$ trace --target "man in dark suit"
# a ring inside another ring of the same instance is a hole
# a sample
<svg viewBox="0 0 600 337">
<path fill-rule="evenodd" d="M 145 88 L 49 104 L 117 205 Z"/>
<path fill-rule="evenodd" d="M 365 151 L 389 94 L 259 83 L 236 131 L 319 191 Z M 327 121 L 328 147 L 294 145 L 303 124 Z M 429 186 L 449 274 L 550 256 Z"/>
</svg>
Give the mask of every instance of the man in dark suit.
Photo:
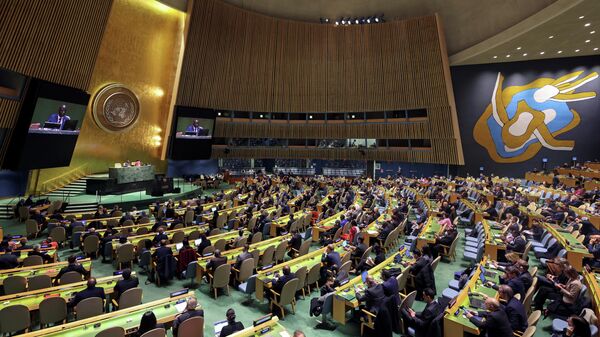
<svg viewBox="0 0 600 337">
<path fill-rule="evenodd" d="M 321 269 L 321 279 L 325 281 L 328 275 L 328 271 L 334 273 L 340 268 L 341 264 L 341 258 L 338 252 L 335 251 L 333 244 L 329 244 L 326 249 L 326 251 L 322 258 L 322 263 L 323 265 Z"/>
<path fill-rule="evenodd" d="M 205 233 L 201 233 L 199 238 L 201 241 L 199 245 L 197 247 L 197 251 L 199 255 L 202 255 L 203 250 L 207 247 L 212 245 L 211 241 L 207 237 Z"/>
<path fill-rule="evenodd" d="M 357 300 L 363 304 L 363 308 L 368 311 L 376 314 L 379 310 L 381 304 L 383 304 L 385 296 L 383 286 L 377 283 L 371 275 L 368 275 L 365 282 L 367 289 L 362 294 L 357 292 L 356 296 Z"/>
<path fill-rule="evenodd" d="M 42 257 L 43 262 L 46 263 L 53 261 L 53 260 L 52 256 L 51 256 L 45 252 L 41 251 L 41 246 L 38 244 L 37 244 L 33 246 L 33 250 L 27 254 L 29 255 L 27 256 L 34 256 L 34 255 Z"/>
<path fill-rule="evenodd" d="M 60 124 L 59 129 L 63 130 L 65 122 L 69 121 L 71 117 L 67 115 L 67 106 L 63 104 L 58 108 L 58 112 L 50 115 L 47 121 L 50 123 L 53 123 Z"/>
<path fill-rule="evenodd" d="M 476 326 L 480 329 L 485 329 L 487 337 L 500 337 L 513 336 L 513 332 L 508 318 L 504 310 L 501 310 L 499 301 L 490 297 L 485 300 L 485 305 L 488 312 L 483 319 L 476 316 L 470 312 L 466 313 L 466 317 Z"/>
<path fill-rule="evenodd" d="M 515 265 L 518 269 L 520 274 L 519 274 L 518 278 L 520 279 L 523 284 L 525 292 L 529 289 L 533 282 L 533 277 L 529 271 L 529 266 L 527 261 L 521 259 L 517 261 Z"/>
<path fill-rule="evenodd" d="M 525 288 L 520 278 L 519 280 L 519 271 L 515 266 L 510 266 L 506 268 L 504 276 L 500 278 L 500 283 L 508 285 L 513 290 L 513 294 L 520 294 L 520 298 L 524 300 L 525 292 Z M 499 285 L 494 285 L 493 288 L 497 290 L 499 289 Z"/>
<path fill-rule="evenodd" d="M 236 318 L 235 311 L 231 308 L 227 310 L 226 315 L 227 320 L 228 324 L 222 328 L 222 329 L 219 336 L 221 337 L 225 337 L 231 335 L 236 332 L 244 329 L 244 325 L 240 322 L 235 320 L 237 319 Z"/>
<path fill-rule="evenodd" d="M 292 236 L 288 242 L 288 246 L 290 249 L 287 254 L 292 258 L 294 257 L 294 250 L 298 251 L 299 250 L 301 246 L 303 241 L 301 236 L 295 228 L 293 231 L 292 229 Z"/>
<path fill-rule="evenodd" d="M 499 297 L 501 301 L 505 303 L 503 307 L 504 311 L 507 316 L 513 331 L 517 331 L 524 332 L 528 325 L 526 311 L 524 305 L 518 300 L 514 296 L 513 290 L 507 285 L 501 285 L 499 288 Z"/>
<path fill-rule="evenodd" d="M 153 244 L 156 245 L 162 241 L 163 240 L 167 240 L 169 239 L 167 235 L 164 232 L 164 228 L 160 227 L 162 228 L 158 228 L 158 232 L 154 238 L 153 239 Z"/>
<path fill-rule="evenodd" d="M 272 290 L 279 294 L 281 294 L 282 291 L 285 284 L 296 277 L 295 273 L 292 273 L 290 269 L 289 265 L 287 265 L 283 267 L 282 271 L 283 275 L 280 276 L 275 278 L 272 283 Z M 272 292 L 268 292 L 269 298 Z"/>
<path fill-rule="evenodd" d="M 173 322 L 173 336 L 176 337 L 178 334 L 178 329 L 181 324 L 185 321 L 191 318 L 196 317 L 204 317 L 204 311 L 196 309 L 198 305 L 196 297 L 192 297 L 187 300 L 186 308 L 184 312 L 177 316 Z"/>
<path fill-rule="evenodd" d="M 222 265 L 227 263 L 227 257 L 223 257 L 219 249 L 218 249 L 214 251 L 214 255 L 209 261 L 206 266 L 207 271 L 212 275 L 216 269 L 218 267 Z"/>
<path fill-rule="evenodd" d="M 12 269 L 16 268 L 20 265 L 19 264 L 17 256 L 10 254 L 11 250 L 8 246 L 5 251 L 5 254 L 0 255 L 0 270 Z"/>
<path fill-rule="evenodd" d="M 159 261 L 165 257 L 169 255 L 172 255 L 173 253 L 171 248 L 167 247 L 167 240 L 161 240 L 160 243 L 160 247 L 156 249 L 152 256 Z"/>
<path fill-rule="evenodd" d="M 249 244 L 246 243 L 244 246 L 241 254 L 237 256 L 235 265 L 235 269 L 240 269 L 243 262 L 244 261 L 248 259 L 253 258 L 253 256 L 249 251 Z"/>
<path fill-rule="evenodd" d="M 106 297 L 105 294 L 104 289 L 100 287 L 96 287 L 96 279 L 92 276 L 87 282 L 87 288 L 75 294 L 75 295 L 70 302 L 70 306 L 74 307 L 75 306 L 84 299 L 96 297 L 102 298 L 104 301 Z"/>
<path fill-rule="evenodd" d="M 439 253 L 443 248 L 441 247 L 444 246 L 449 247 L 457 236 L 458 232 L 454 226 L 444 231 L 443 235 L 439 236 L 436 236 L 435 242 L 431 250 L 432 254 L 432 258 L 434 259 L 438 257 Z"/>
<path fill-rule="evenodd" d="M 422 312 L 417 313 L 410 308 L 401 308 L 401 312 L 402 318 L 405 323 L 404 325 L 405 329 L 412 326 L 415 330 L 415 337 L 423 337 L 427 336 L 429 327 L 434 319 L 443 309 L 435 299 L 435 292 L 430 288 L 425 288 L 423 291 L 423 299 L 426 303 L 426 306 Z"/>
<path fill-rule="evenodd" d="M 368 248 L 364 243 L 364 238 L 360 235 L 357 239 L 357 244 L 356 246 L 352 248 L 351 260 L 360 259 L 364 253 Z"/>
<path fill-rule="evenodd" d="M 114 287 L 114 291 L 113 296 L 117 301 L 122 293 L 130 289 L 135 288 L 140 284 L 137 278 L 131 276 L 131 269 L 124 269 L 122 273 L 122 280 L 117 281 L 116 285 Z"/>
<path fill-rule="evenodd" d="M 82 265 L 77 262 L 76 257 L 75 255 L 72 255 L 68 257 L 68 265 L 65 267 L 61 268 L 61 269 L 55 279 L 55 282 L 57 285 L 62 275 L 68 272 L 73 271 L 80 273 L 83 277 L 88 277 L 89 273 Z"/>
</svg>

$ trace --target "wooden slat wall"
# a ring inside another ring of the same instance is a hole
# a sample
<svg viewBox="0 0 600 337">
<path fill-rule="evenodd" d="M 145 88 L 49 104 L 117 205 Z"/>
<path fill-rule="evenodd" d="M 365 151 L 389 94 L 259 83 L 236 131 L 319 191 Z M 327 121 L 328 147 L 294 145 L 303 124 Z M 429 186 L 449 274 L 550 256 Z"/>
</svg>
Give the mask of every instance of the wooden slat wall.
<svg viewBox="0 0 600 337">
<path fill-rule="evenodd" d="M 87 90 L 113 0 L 1 0 L 0 5 L 0 68 L 10 69 L 19 73 L 83 90 Z M 0 127 L 9 129 L 9 134 L 17 119 L 20 106 L 18 102 L 0 99 Z M 0 144 L 0 164 L 3 160 L 7 144 Z"/>
<path fill-rule="evenodd" d="M 381 156 L 450 164 L 462 164 L 463 160 L 458 130 L 454 128 L 456 117 L 451 89 L 445 45 L 436 15 L 379 24 L 342 27 L 286 20 L 262 15 L 233 6 L 218 0 L 195 1 L 187 40 L 177 101 L 178 105 L 228 110 L 264 112 L 343 112 L 383 111 L 427 108 L 429 118 L 423 123 L 387 125 L 302 125 L 255 122 L 241 123 L 217 122 L 216 132 L 219 137 L 337 138 L 359 137 L 398 139 L 419 138 L 431 139 L 433 143 L 445 143 L 427 152 L 445 151 L 433 154 L 416 153 L 412 155 L 401 153 L 391 156 L 382 152 Z M 326 152 L 332 159 L 340 157 L 335 151 L 319 151 L 319 156 Z M 238 155 L 249 155 L 249 150 L 235 150 Z M 293 152 L 275 150 L 283 156 Z M 307 154 L 294 150 L 300 157 Z"/>
</svg>

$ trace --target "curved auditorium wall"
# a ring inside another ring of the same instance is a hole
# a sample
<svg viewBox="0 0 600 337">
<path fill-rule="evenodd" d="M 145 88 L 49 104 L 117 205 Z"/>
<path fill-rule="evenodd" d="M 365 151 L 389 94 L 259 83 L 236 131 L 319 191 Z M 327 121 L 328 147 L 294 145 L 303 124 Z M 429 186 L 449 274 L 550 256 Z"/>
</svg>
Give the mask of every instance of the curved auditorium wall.
<svg viewBox="0 0 600 337">
<path fill-rule="evenodd" d="M 177 105 L 227 110 L 283 113 L 392 111 L 404 109 L 427 109 L 427 118 L 419 128 L 424 131 L 418 137 L 431 139 L 433 154 L 416 156 L 420 161 L 462 165 L 463 159 L 446 50 L 439 18 L 434 15 L 376 25 L 339 26 L 284 20 L 255 13 L 216 0 L 194 1 L 180 80 Z M 289 123 L 258 122 L 250 120 L 244 122 L 218 118 L 216 130 L 221 137 L 233 136 L 243 128 L 246 134 L 261 137 L 272 137 L 293 129 Z M 293 125 L 296 137 L 316 138 L 315 132 L 324 133 L 323 126 L 318 130 L 307 124 L 303 126 Z M 412 135 L 403 134 L 406 127 L 393 126 L 386 130 L 385 138 L 402 139 Z M 355 127 L 346 137 L 361 136 L 363 132 L 377 133 L 376 128 L 381 131 L 381 125 L 364 125 L 364 128 Z M 288 157 L 296 156 L 292 150 Z M 213 155 L 221 156 L 219 150 Z"/>
</svg>

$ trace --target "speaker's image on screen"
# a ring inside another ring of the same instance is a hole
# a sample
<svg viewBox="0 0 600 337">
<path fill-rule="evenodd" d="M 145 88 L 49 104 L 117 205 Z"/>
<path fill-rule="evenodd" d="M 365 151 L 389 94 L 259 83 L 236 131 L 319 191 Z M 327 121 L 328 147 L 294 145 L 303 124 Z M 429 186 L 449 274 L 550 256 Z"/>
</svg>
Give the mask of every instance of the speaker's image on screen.
<svg viewBox="0 0 600 337">
<path fill-rule="evenodd" d="M 214 119 L 209 119 L 186 117 L 180 117 L 177 119 L 176 134 L 176 138 L 181 139 L 211 139 L 214 127 Z"/>
<path fill-rule="evenodd" d="M 61 135 L 79 135 L 80 127 L 86 111 L 86 106 L 67 102 L 40 97 L 37 101 L 32 119 L 27 133 Z"/>
<path fill-rule="evenodd" d="M 69 166 L 85 115 L 90 96 L 84 91 L 37 79 L 30 79 L 23 100 L 18 120 L 11 138 L 7 158 L 4 163 L 5 168 L 24 170 Z"/>
</svg>

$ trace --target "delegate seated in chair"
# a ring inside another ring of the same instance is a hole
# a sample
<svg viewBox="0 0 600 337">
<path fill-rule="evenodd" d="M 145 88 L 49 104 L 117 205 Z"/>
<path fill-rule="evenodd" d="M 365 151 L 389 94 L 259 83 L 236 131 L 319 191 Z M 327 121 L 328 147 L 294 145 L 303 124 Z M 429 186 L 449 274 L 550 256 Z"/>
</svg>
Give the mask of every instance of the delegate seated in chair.
<svg viewBox="0 0 600 337">
<path fill-rule="evenodd" d="M 214 255 L 209 261 L 206 265 L 207 277 L 212 277 L 213 274 L 214 276 L 214 271 L 220 266 L 227 263 L 227 257 L 223 257 L 220 250 L 216 249 L 214 252 Z"/>
<path fill-rule="evenodd" d="M 443 309 L 435 299 L 435 292 L 429 288 L 423 289 L 423 299 L 426 303 L 426 305 L 422 312 L 417 313 L 411 308 L 401 308 L 401 315 L 404 322 L 404 327 L 407 328 L 409 327 L 415 329 L 415 337 L 427 337 L 429 332 L 429 327 L 434 319 Z"/>
<path fill-rule="evenodd" d="M 92 277 L 88 279 L 86 289 L 76 293 L 69 303 L 69 306 L 74 307 L 80 302 L 85 299 L 89 298 L 98 297 L 103 299 L 101 300 L 106 300 L 106 294 L 105 296 L 104 288 L 100 287 L 96 287 L 96 278 Z"/>
<path fill-rule="evenodd" d="M 55 279 L 55 284 L 58 284 L 59 281 L 62 276 L 63 275 L 67 273 L 72 271 L 80 273 L 83 277 L 87 278 L 89 276 L 89 272 L 79 263 L 78 263 L 75 255 L 72 255 L 68 257 L 68 265 L 65 267 L 61 268 Z"/>
<path fill-rule="evenodd" d="M 295 273 L 291 272 L 290 267 L 287 265 L 283 267 L 282 272 L 283 275 L 279 276 L 278 274 L 275 274 L 275 278 L 272 281 L 272 285 L 271 290 L 281 295 L 281 293 L 285 284 L 296 277 Z M 266 297 L 270 300 L 273 293 L 267 288 Z"/>
</svg>

